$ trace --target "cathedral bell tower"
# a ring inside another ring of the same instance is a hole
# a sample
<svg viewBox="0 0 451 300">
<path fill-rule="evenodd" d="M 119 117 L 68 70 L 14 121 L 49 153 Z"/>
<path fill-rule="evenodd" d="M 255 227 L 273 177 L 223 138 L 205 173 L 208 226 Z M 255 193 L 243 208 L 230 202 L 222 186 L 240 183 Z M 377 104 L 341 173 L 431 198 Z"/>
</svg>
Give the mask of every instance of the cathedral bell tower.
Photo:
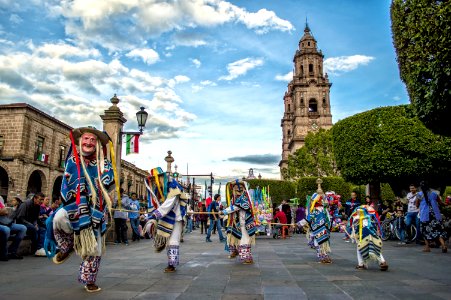
<svg viewBox="0 0 451 300">
<path fill-rule="evenodd" d="M 282 149 L 282 159 L 279 164 L 282 179 L 285 170 L 288 165 L 288 158 L 290 154 L 294 154 L 296 150 L 304 146 L 305 136 L 311 131 L 316 132 L 321 128 L 328 129 L 332 127 L 332 119 L 330 103 L 330 88 L 332 85 L 328 79 L 328 75 L 323 73 L 323 62 L 324 56 L 321 51 L 317 47 L 317 42 L 311 33 L 308 23 L 306 22 L 303 36 L 300 40 L 298 49 L 293 57 L 294 67 L 293 78 L 290 82 L 284 96 L 284 113 L 281 124 L 283 134 Z"/>
</svg>

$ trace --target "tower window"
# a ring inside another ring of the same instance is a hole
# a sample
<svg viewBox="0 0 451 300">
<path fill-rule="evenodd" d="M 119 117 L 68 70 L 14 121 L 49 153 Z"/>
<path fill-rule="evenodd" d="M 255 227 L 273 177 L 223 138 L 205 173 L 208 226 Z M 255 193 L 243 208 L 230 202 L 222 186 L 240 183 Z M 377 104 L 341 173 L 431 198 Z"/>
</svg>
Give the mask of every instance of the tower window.
<svg viewBox="0 0 451 300">
<path fill-rule="evenodd" d="M 290 112 L 291 111 L 291 107 L 289 103 L 288 105 L 288 111 Z"/>
<path fill-rule="evenodd" d="M 291 131 L 289 129 L 287 132 L 288 137 L 291 133 Z"/>
<path fill-rule="evenodd" d="M 310 46 L 310 42 L 308 42 L 308 46 Z"/>
<path fill-rule="evenodd" d="M 309 64 L 309 73 L 313 73 L 313 64 Z"/>
<path fill-rule="evenodd" d="M 301 72 L 301 76 L 303 76 L 304 72 L 302 64 L 300 68 Z"/>
<path fill-rule="evenodd" d="M 315 112 L 319 111 L 317 109 L 317 101 L 314 99 L 310 99 L 309 102 L 309 112 Z"/>
</svg>

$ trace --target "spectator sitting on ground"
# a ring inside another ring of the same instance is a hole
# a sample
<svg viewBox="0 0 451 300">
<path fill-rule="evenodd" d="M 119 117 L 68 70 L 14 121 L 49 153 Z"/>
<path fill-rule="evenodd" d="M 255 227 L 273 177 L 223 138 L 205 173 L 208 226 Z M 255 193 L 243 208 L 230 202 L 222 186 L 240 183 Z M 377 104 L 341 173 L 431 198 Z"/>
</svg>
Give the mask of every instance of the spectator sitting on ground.
<svg viewBox="0 0 451 300">
<path fill-rule="evenodd" d="M 11 211 L 10 216 L 15 222 L 17 215 L 18 209 L 23 203 L 23 201 L 18 195 L 11 200 L 12 212 Z"/>
<path fill-rule="evenodd" d="M 38 230 L 39 240 L 45 241 L 46 224 L 46 221 L 50 215 L 52 211 L 52 210 L 50 206 L 50 199 L 49 197 L 45 197 L 43 202 L 40 207 L 39 217 L 38 220 L 38 225 L 39 229 Z"/>
<path fill-rule="evenodd" d="M 62 201 L 61 197 L 58 198 L 53 200 L 53 201 L 50 207 L 51 211 L 49 215 L 52 215 L 60 206 L 62 202 Z"/>
<path fill-rule="evenodd" d="M 37 256 L 45 257 L 46 255 L 43 246 L 44 240 L 39 239 L 38 231 L 39 229 L 38 222 L 40 210 L 40 206 L 46 196 L 41 192 L 39 192 L 29 199 L 24 202 L 18 209 L 16 221 L 19 224 L 25 225 L 27 229 L 27 234 L 30 238 L 32 243 L 31 248 L 32 252 Z"/>
<path fill-rule="evenodd" d="M 16 253 L 22 240 L 26 233 L 27 229 L 24 225 L 16 224 L 14 222 L 9 225 L 0 225 L 0 261 L 7 261 L 10 259 L 21 259 L 24 258 Z M 8 211 L 4 204 L 3 198 L 0 195 L 0 216 L 8 216 Z M 14 235 L 13 241 L 9 247 L 7 247 L 8 240 L 12 232 Z"/>
</svg>

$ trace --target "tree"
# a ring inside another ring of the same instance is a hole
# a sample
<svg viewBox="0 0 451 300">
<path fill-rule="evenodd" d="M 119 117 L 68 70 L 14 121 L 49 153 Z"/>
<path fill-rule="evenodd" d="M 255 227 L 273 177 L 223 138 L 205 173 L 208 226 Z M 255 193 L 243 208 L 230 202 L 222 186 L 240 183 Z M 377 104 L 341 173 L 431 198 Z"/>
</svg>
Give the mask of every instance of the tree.
<svg viewBox="0 0 451 300">
<path fill-rule="evenodd" d="M 351 116 L 336 123 L 332 129 L 334 152 L 337 164 L 345 180 L 359 184 L 369 183 L 378 186 L 380 182 L 388 182 L 398 196 L 401 188 L 411 183 L 417 183 L 422 179 L 426 179 L 437 186 L 441 186 L 451 179 L 451 138 L 436 135 L 423 124 L 415 115 L 411 107 L 403 104 L 402 106 L 382 107 Z M 375 198 L 380 195 L 371 195 Z"/>
<path fill-rule="evenodd" d="M 296 151 L 294 155 L 290 155 L 288 159 L 288 166 L 286 176 L 288 176 L 283 178 L 294 179 L 309 176 L 316 177 L 331 176 L 335 176 L 339 175 L 334 158 L 333 152 L 331 131 L 329 130 L 320 129 L 317 133 L 309 132 L 305 138 L 305 145 Z"/>
<path fill-rule="evenodd" d="M 408 93 L 416 114 L 423 123 L 435 133 L 451 136 L 451 127 L 448 122 L 451 115 L 451 34 L 451 1 L 413 0 L 393 0 L 391 7 L 391 16 L 393 39 L 398 61 L 401 79 L 406 85 Z"/>
</svg>

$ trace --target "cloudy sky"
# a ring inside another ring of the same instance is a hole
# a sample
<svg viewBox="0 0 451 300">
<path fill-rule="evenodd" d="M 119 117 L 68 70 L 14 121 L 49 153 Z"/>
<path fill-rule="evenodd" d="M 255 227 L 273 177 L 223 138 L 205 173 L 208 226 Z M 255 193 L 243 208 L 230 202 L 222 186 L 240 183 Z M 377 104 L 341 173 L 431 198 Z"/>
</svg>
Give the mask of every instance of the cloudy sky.
<svg viewBox="0 0 451 300">
<path fill-rule="evenodd" d="M 101 1 L 83 0 L 0 0 L 0 104 L 26 102 L 74 127 L 88 125 L 102 128 L 100 114 L 112 104 L 108 100 L 116 93 L 121 100 L 119 106 L 127 119 L 125 130 L 135 131 L 137 127 L 135 112 L 143 105 L 150 114 L 144 134 L 140 140 L 140 154 L 128 155 L 125 159 L 144 169 L 163 166 L 167 150 L 171 150 L 181 173 L 186 173 L 187 164 L 191 174 L 214 173 L 216 177 L 243 177 L 251 167 L 265 178 L 279 178 L 278 162 L 281 158 L 281 120 L 283 113 L 283 96 L 292 75 L 293 57 L 307 21 L 325 57 L 325 66 L 331 82 L 331 103 L 334 122 L 349 116 L 375 107 L 408 103 L 405 87 L 400 80 L 390 31 L 389 0 L 243 0 L 239 1 L 203 0 L 105 0 Z"/>
</svg>

